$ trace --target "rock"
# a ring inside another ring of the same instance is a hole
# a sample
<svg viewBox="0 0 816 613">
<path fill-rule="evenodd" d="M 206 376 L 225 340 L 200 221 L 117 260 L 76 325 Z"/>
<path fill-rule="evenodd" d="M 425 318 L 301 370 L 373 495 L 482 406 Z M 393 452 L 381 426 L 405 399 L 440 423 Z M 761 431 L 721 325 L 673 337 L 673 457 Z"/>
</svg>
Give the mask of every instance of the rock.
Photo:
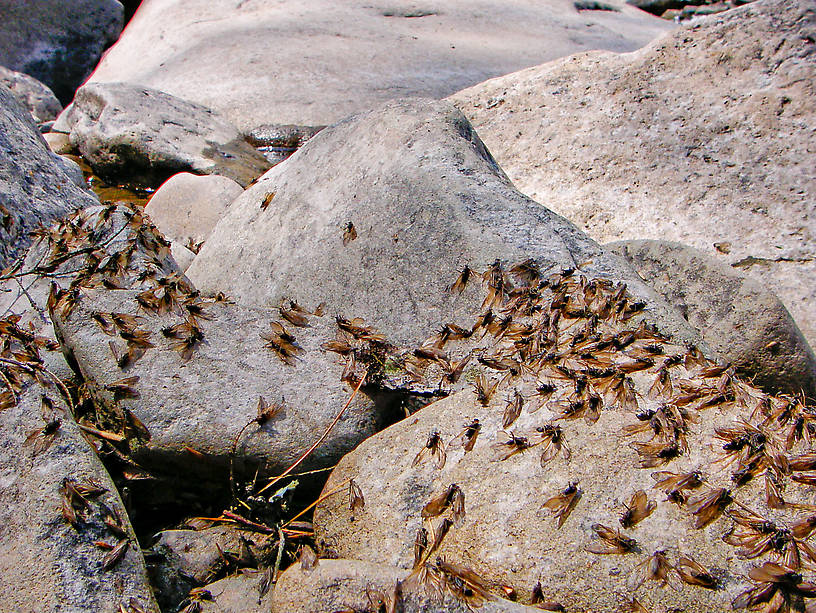
<svg viewBox="0 0 816 613">
<path fill-rule="evenodd" d="M 191 589 L 204 586 L 230 570 L 225 567 L 221 552 L 240 558 L 244 541 L 255 562 L 273 560 L 277 544 L 274 537 L 257 533 L 243 532 L 231 527 L 221 526 L 198 531 L 192 530 L 166 530 L 156 535 L 154 543 L 147 554 L 150 564 L 149 568 L 160 606 L 164 609 L 174 609 L 187 595 Z M 227 581 L 227 583 L 215 582 L 216 588 L 206 587 L 215 596 L 219 587 L 228 588 L 225 592 L 232 594 L 237 586 L 245 584 L 253 588 L 258 581 L 252 582 L 249 577 L 240 582 Z M 259 598 L 256 590 L 255 599 Z"/>
<path fill-rule="evenodd" d="M 263 338 L 280 315 L 270 309 L 251 309 L 213 300 L 196 299 L 189 286 L 181 280 L 167 290 L 179 306 L 191 300 L 203 314 L 185 319 L 186 308 L 171 306 L 169 313 L 160 314 L 141 307 L 135 290 L 85 290 L 74 308 L 66 317 L 57 313 L 54 323 L 64 348 L 88 384 L 108 430 L 123 431 L 128 428 L 127 408 L 145 427 L 150 439 L 143 433 L 129 442 L 133 459 L 165 481 L 150 485 L 145 497 L 178 497 L 178 492 L 206 490 L 213 497 L 227 488 L 231 454 L 235 453 L 237 476 L 259 472 L 262 477 L 286 468 L 324 432 L 351 395 L 340 379 L 344 366 L 325 353 L 319 345 L 335 337 L 335 327 L 323 318 L 311 318 L 311 327 L 298 329 L 286 324 L 304 353 L 286 359 L 292 364 L 285 364 Z M 358 394 L 335 428 L 303 466 L 327 467 L 365 438 L 383 427 L 393 410 L 392 400 L 374 390 Z M 124 355 L 129 348 L 113 327 L 108 333 L 92 317 L 98 313 L 123 313 L 137 318 L 138 334 L 151 344 L 142 357 L 118 364 L 108 341 L 117 346 L 117 355 Z M 108 391 L 105 386 L 124 377 L 138 377 L 133 398 Z M 260 396 L 270 404 L 283 406 L 278 414 L 261 425 L 256 424 Z M 186 358 L 184 339 L 203 333 Z M 156 286 L 154 296 L 164 295 L 163 286 Z"/>
<path fill-rule="evenodd" d="M 622 0 L 608 0 L 617 11 L 576 11 L 572 0 L 491 0 L 475 5 L 470 0 L 424 0 L 420 4 L 403 0 L 381 0 L 352 4 L 323 0 L 294 0 L 282 5 L 251 1 L 229 7 L 202 0 L 184 2 L 154 1 L 142 5 L 117 44 L 106 54 L 90 81 L 139 83 L 211 108 L 223 114 L 245 134 L 264 124 L 326 125 L 394 98 L 409 96 L 442 97 L 489 78 L 579 51 L 598 48 L 631 52 L 672 26 L 625 4 Z"/>
<path fill-rule="evenodd" d="M 38 124 L 54 120 L 62 110 L 62 106 L 53 93 L 47 86 L 28 75 L 11 70 L 0 65 L 0 83 L 9 88 L 22 106 L 28 110 L 34 120 Z"/>
<path fill-rule="evenodd" d="M 816 357 L 788 312 L 776 296 L 765 287 L 711 256 L 683 244 L 654 240 L 635 240 L 607 244 L 607 248 L 625 257 L 644 280 L 666 298 L 700 333 L 702 338 L 723 362 L 731 363 L 744 375 L 768 391 L 796 394 L 804 390 L 811 398 L 816 398 Z"/>
<path fill-rule="evenodd" d="M 29 233 L 42 224 L 47 224 L 72 210 L 96 203 L 95 197 L 88 191 L 78 187 L 47 147 L 28 113 L 19 104 L 10 90 L 0 84 L 0 268 L 5 268 L 17 257 L 22 254 L 31 241 Z"/>
<path fill-rule="evenodd" d="M 670 19 L 682 15 L 684 19 L 694 15 L 702 15 L 725 11 L 747 3 L 753 0 L 727 0 L 723 2 L 715 2 L 704 0 L 626 0 L 628 4 L 636 7 L 665 19 Z"/>
<path fill-rule="evenodd" d="M 69 136 L 66 134 L 55 132 L 43 133 L 43 137 L 50 150 L 57 154 L 70 154 L 75 151 L 74 147 L 71 145 Z"/>
<path fill-rule="evenodd" d="M 150 588 L 142 555 L 118 492 L 95 453 L 83 437 L 53 380 L 36 362 L 37 341 L 24 341 L 27 332 L 13 323 L 13 318 L 4 316 L 2 323 L 2 342 L 8 344 L 14 362 L 23 361 L 24 367 L 16 366 L 6 357 L 0 367 L 4 383 L 0 416 L 0 502 L 0 593 L 5 611 L 27 611 L 120 612 L 131 603 L 139 604 L 142 611 L 159 612 Z M 83 500 L 77 496 L 63 498 L 68 487 L 91 486 L 99 491 L 86 493 Z M 96 545 L 100 542 L 127 548 L 115 559 L 114 551 Z M 39 372 L 38 377 L 49 387 L 33 382 L 26 369 Z M 9 384 L 15 388 L 15 398 L 9 394 Z M 106 527 L 106 521 L 117 527 Z"/>
<path fill-rule="evenodd" d="M 254 146 L 274 165 L 285 160 L 309 139 L 326 126 L 301 126 L 289 124 L 285 125 L 271 124 L 265 124 L 252 129 L 247 136 L 248 141 Z"/>
<path fill-rule="evenodd" d="M 782 561 L 804 571 L 810 551 L 813 531 L 808 527 L 816 497 L 810 476 L 816 408 L 787 397 L 770 397 L 694 351 L 666 338 L 647 325 L 636 326 L 610 313 L 607 300 L 616 288 L 563 275 L 537 287 L 529 302 L 508 300 L 504 312 L 513 317 L 511 326 L 490 328 L 480 341 L 490 348 L 477 354 L 466 340 L 449 340 L 444 346 L 452 361 L 468 351 L 479 356 L 461 374 L 473 387 L 436 402 L 363 442 L 340 461 L 327 482 L 313 518 L 315 540 L 323 557 L 353 559 L 411 570 L 412 583 L 453 592 L 464 577 L 493 594 L 514 590 L 522 603 L 530 603 L 538 581 L 544 597 L 570 611 L 617 612 L 628 608 L 633 596 L 649 611 L 723 611 L 753 584 L 746 575 L 765 562 Z M 686 557 L 709 569 L 717 590 L 694 584 Z M 764 555 L 745 553 L 762 539 L 757 527 L 782 539 L 764 548 Z M 685 489 L 657 482 L 696 472 Z"/>
<path fill-rule="evenodd" d="M 69 310 L 72 299 L 83 288 L 114 286 L 148 289 L 162 276 L 166 279 L 180 276 L 181 272 L 171 256 L 165 240 L 133 204 L 120 202 L 116 204 L 91 206 L 66 216 L 40 232 L 34 242 L 16 265 L 14 276 L 0 283 L 0 314 L 13 314 L 27 330 L 57 343 L 51 319 L 49 299 L 52 289 L 57 290 L 61 301 Z M 74 374 L 59 351 L 48 351 L 41 355 L 47 367 L 61 378 L 72 378 Z"/>
<path fill-rule="evenodd" d="M 173 241 L 171 244 L 171 253 L 173 257 L 182 271 L 186 271 L 192 263 L 196 255 L 196 254 L 185 246 L 177 242 Z"/>
<path fill-rule="evenodd" d="M 120 178 L 155 186 L 178 172 L 190 171 L 200 174 L 219 174 L 246 185 L 271 165 L 244 140 L 236 128 L 209 109 L 157 90 L 121 83 L 92 83 L 79 89 L 66 117 L 72 144 L 78 148 L 97 174 L 105 178 Z"/>
<path fill-rule="evenodd" d="M 167 180 L 152 196 L 145 210 L 161 232 L 168 238 L 184 245 L 192 244 L 197 246 L 205 241 L 213 227 L 236 197 L 244 191 L 240 185 L 227 177 L 213 175 L 207 176 L 199 176 L 188 173 L 179 173 Z"/>
<path fill-rule="evenodd" d="M 273 124 L 265 124 L 255 127 L 247 136 L 248 141 L 256 147 L 288 148 L 297 149 L 326 126 L 302 126 L 289 124 L 285 125 Z"/>
<path fill-rule="evenodd" d="M 474 289 L 461 295 L 447 290 L 466 265 L 481 273 L 497 259 L 510 264 L 532 258 L 543 271 L 579 266 L 587 274 L 628 281 L 635 292 L 648 297 L 651 310 L 667 329 L 679 332 L 686 325 L 647 288 L 622 259 L 606 252 L 568 222 L 515 191 L 463 116 L 449 104 L 424 100 L 395 101 L 321 131 L 288 160 L 272 169 L 230 205 L 187 272 L 190 278 L 202 292 L 224 291 L 246 305 L 265 306 L 290 298 L 308 306 L 325 302 L 330 312 L 363 319 L 394 344 L 421 344 L 441 321 L 469 327 L 472 322 L 464 319 L 482 299 Z M 356 238 L 345 230 L 351 222 Z"/>
<path fill-rule="evenodd" d="M 305 570 L 297 563 L 292 565 L 279 577 L 271 601 L 271 613 L 310 613 L 316 611 L 351 611 L 376 610 L 385 604 L 378 596 L 390 597 L 398 581 L 405 581 L 408 574 L 405 570 L 387 567 L 349 559 L 322 559 L 313 568 Z M 403 583 L 403 608 L 397 610 L 412 613 L 426 612 L 465 613 L 474 609 L 446 594 L 441 600 L 421 590 L 411 588 Z M 522 613 L 542 610 L 497 598 L 483 603 L 477 610 L 484 613 Z"/>
<path fill-rule="evenodd" d="M 63 103 L 70 102 L 76 89 L 88 76 L 96 65 L 105 49 L 117 40 L 123 26 L 123 8 L 121 3 L 115 0 L 78 0 L 67 5 L 59 0 L 43 0 L 33 3 L 22 0 L 6 0 L 3 4 L 3 19 L 0 25 L 0 63 L 10 69 L 28 74 L 47 85 Z"/>
<path fill-rule="evenodd" d="M 261 596 L 260 592 L 261 584 L 264 580 L 263 574 L 256 571 L 246 571 L 239 574 L 223 578 L 205 587 L 208 597 L 200 601 L 202 613 L 268 613 L 272 592 L 268 590 Z"/>
<path fill-rule="evenodd" d="M 816 184 L 816 157 L 812 145 L 816 75 L 813 40 L 816 35 L 816 8 L 807 0 L 764 0 L 679 28 L 634 54 L 589 53 L 492 80 L 451 97 L 470 120 L 519 190 L 573 221 L 601 243 L 624 239 L 656 239 L 682 242 L 712 255 L 752 277 L 779 296 L 812 346 L 816 339 L 816 243 L 813 218 L 813 191 Z M 730 242 L 730 254 L 714 250 L 714 243 Z"/>
</svg>

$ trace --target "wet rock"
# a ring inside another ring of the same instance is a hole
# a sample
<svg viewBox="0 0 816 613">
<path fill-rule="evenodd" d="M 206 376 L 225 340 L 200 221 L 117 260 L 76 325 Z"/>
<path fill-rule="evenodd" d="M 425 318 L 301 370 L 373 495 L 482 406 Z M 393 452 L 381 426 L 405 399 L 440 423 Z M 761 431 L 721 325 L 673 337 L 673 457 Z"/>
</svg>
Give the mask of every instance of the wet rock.
<svg viewBox="0 0 816 613">
<path fill-rule="evenodd" d="M 3 3 L 3 19 L 0 25 L 0 64 L 30 75 L 48 86 L 64 104 L 70 102 L 76 89 L 88 76 L 96 65 L 105 49 L 117 40 L 123 26 L 123 8 L 121 3 L 115 0 L 79 0 L 66 4 L 58 0 L 43 0 L 33 3 L 22 0 L 9 0 Z"/>
<path fill-rule="evenodd" d="M 385 599 L 391 597 L 397 582 L 402 582 L 402 603 L 404 608 L 396 609 L 408 613 L 432 612 L 465 613 L 474 609 L 448 594 L 437 596 L 411 587 L 405 583 L 409 573 L 402 569 L 388 567 L 350 559 L 321 559 L 312 569 L 304 570 L 299 563 L 293 564 L 279 577 L 271 601 L 271 613 L 309 613 L 315 611 L 375 610 L 385 604 Z M 522 613 L 542 610 L 496 598 L 482 603 L 476 610 L 486 613 Z"/>
<path fill-rule="evenodd" d="M 112 481 L 91 447 L 83 437 L 59 393 L 48 376 L 43 377 L 52 387 L 46 388 L 34 383 L 26 383 L 14 402 L 9 400 L 4 388 L 3 409 L 0 413 L 0 504 L 0 594 L 5 611 L 32 611 L 121 612 L 120 605 L 138 604 L 143 611 L 158 612 L 147 577 L 144 560 L 121 500 Z M 99 491 L 72 498 L 67 510 L 61 493 L 66 485 L 91 486 Z M 113 550 L 96 545 L 98 541 L 127 548 L 118 560 L 113 559 Z M 4 377 L 11 377 L 15 369 L 4 363 L 1 367 Z M 106 520 L 118 526 L 115 531 L 105 525 Z M 59 419 L 58 428 L 49 427 L 48 423 Z M 4 321 L 4 339 L 6 335 L 8 321 Z M 43 405 L 42 395 L 50 400 Z M 66 519 L 70 515 L 75 527 Z"/>
<path fill-rule="evenodd" d="M 178 172 L 191 171 L 198 174 L 218 174 L 232 179 L 245 186 L 271 165 L 246 142 L 234 126 L 209 109 L 154 89 L 122 83 L 92 83 L 81 87 L 66 114 L 71 140 L 99 176 L 107 178 L 123 177 L 132 182 L 157 185 Z"/>
<path fill-rule="evenodd" d="M 728 0 L 724 2 L 716 2 L 701 0 L 627 0 L 627 3 L 648 12 L 666 19 L 671 19 L 675 17 L 688 18 L 695 15 L 702 15 L 725 11 L 747 3 L 753 0 Z"/>
<path fill-rule="evenodd" d="M 71 211 L 97 202 L 92 194 L 76 185 L 71 175 L 67 174 L 60 158 L 51 153 L 36 128 L 29 113 L 21 107 L 10 90 L 0 84 L 0 267 L 5 267 L 22 254 L 31 241 L 29 233 L 42 224 L 47 224 Z"/>
<path fill-rule="evenodd" d="M 54 94 L 47 86 L 28 75 L 0 66 L 0 82 L 11 90 L 21 105 L 28 110 L 34 120 L 38 124 L 54 120 L 62 110 L 62 106 L 56 98 Z"/>
<path fill-rule="evenodd" d="M 142 5 L 118 43 L 106 55 L 91 80 L 99 82 L 129 81 L 167 92 L 218 111 L 245 133 L 265 124 L 326 125 L 398 97 L 415 96 L 442 97 L 486 79 L 575 52 L 597 48 L 631 52 L 672 26 L 618 0 L 609 1 L 619 12 L 595 11 L 577 12 L 571 0 L 486 0 L 475 6 L 470 0 L 425 0 L 421 6 L 406 0 L 381 0 L 360 4 L 339 4 L 331 0 L 296 0 L 279 6 L 261 2 L 236 3 L 228 9 L 204 0 L 191 0 L 182 4 L 156 0 Z"/>
<path fill-rule="evenodd" d="M 805 572 L 812 549 L 809 519 L 816 496 L 809 473 L 816 409 L 790 397 L 771 397 L 691 349 L 666 338 L 647 325 L 635 326 L 610 314 L 605 297 L 618 290 L 568 276 L 539 285 L 531 303 L 509 299 L 503 312 L 513 317 L 512 327 L 487 329 L 481 340 L 490 348 L 478 353 L 468 346 L 474 339 L 449 340 L 444 347 L 453 360 L 469 351 L 479 356 L 461 375 L 472 387 L 429 405 L 364 442 L 343 458 L 330 476 L 314 515 L 315 540 L 322 555 L 410 569 L 414 582 L 429 589 L 455 591 L 463 576 L 495 595 L 514 589 L 522 603 L 531 603 L 540 581 L 542 598 L 562 604 L 565 610 L 612 612 L 626 610 L 634 596 L 647 610 L 722 611 L 754 584 L 746 575 L 764 562 L 783 562 Z M 758 525 L 780 537 L 779 544 L 748 555 Z M 706 568 L 692 578 L 692 560 Z M 529 345 L 544 335 L 544 348 Z"/>
<path fill-rule="evenodd" d="M 91 388 L 107 429 L 128 430 L 128 410 L 147 429 L 130 440 L 131 458 L 163 479 L 169 491 L 155 485 L 146 495 L 173 496 L 180 490 L 208 490 L 212 495 L 227 488 L 231 454 L 236 454 L 236 473 L 251 476 L 259 469 L 261 477 L 285 468 L 320 437 L 350 397 L 350 391 L 340 379 L 344 366 L 320 348 L 322 343 L 335 337 L 335 324 L 327 318 L 310 317 L 310 328 L 296 328 L 283 322 L 301 350 L 290 349 L 285 359 L 261 335 L 274 335 L 272 323 L 282 319 L 276 310 L 246 308 L 216 300 L 199 299 L 182 279 L 157 288 L 150 294 L 121 290 L 85 290 L 68 316 L 57 315 L 54 323 L 65 348 Z M 383 426 L 392 411 L 390 399 L 373 392 L 358 394 L 325 441 L 303 466 L 326 467 Z M 127 343 L 127 331 L 102 325 L 92 316 L 101 313 L 124 313 L 126 318 L 137 317 L 133 334 L 145 340 Z M 125 377 L 139 377 L 132 394 L 121 395 L 104 387 Z M 257 423 L 260 397 L 279 412 Z M 153 308 L 151 295 L 170 306 Z M 133 358 L 122 357 L 132 350 Z"/>
<path fill-rule="evenodd" d="M 265 124 L 251 130 L 247 137 L 248 141 L 260 151 L 273 165 L 285 160 L 309 139 L 326 126 L 309 126 Z"/>
<path fill-rule="evenodd" d="M 263 572 L 245 571 L 233 576 L 227 577 L 206 586 L 207 598 L 200 600 L 202 613 L 268 613 L 270 609 L 270 603 L 272 591 L 268 590 L 261 596 L 261 585 L 264 580 Z"/>
<path fill-rule="evenodd" d="M 225 291 L 242 303 L 259 307 L 290 298 L 308 306 L 325 302 L 329 313 L 362 318 L 394 344 L 421 344 L 442 321 L 468 327 L 473 309 L 483 300 L 471 283 L 462 295 L 448 290 L 465 266 L 483 273 L 498 257 L 505 265 L 532 258 L 543 272 L 578 267 L 587 274 L 628 281 L 634 291 L 649 297 L 651 311 L 667 329 L 678 331 L 686 326 L 636 275 L 621 258 L 605 251 L 568 222 L 520 194 L 506 178 L 465 118 L 448 103 L 420 100 L 396 101 L 321 131 L 286 162 L 270 170 L 231 205 L 188 270 L 189 277 L 203 292 Z"/>
<path fill-rule="evenodd" d="M 156 535 L 155 541 L 148 552 L 149 568 L 159 604 L 165 609 L 176 608 L 193 588 L 202 587 L 239 567 L 256 566 L 261 562 L 269 562 L 271 556 L 274 562 L 275 539 L 267 535 L 240 531 L 231 527 L 215 527 L 199 531 L 191 530 L 167 530 Z M 246 583 L 248 589 L 255 589 L 257 582 L 248 577 L 242 582 L 227 581 L 227 583 L 216 582 L 216 587 L 206 586 L 215 599 L 220 587 L 230 586 L 228 593 L 232 594 L 237 586 Z M 223 554 L 236 559 L 235 568 L 226 568 Z M 259 596 L 256 589 L 255 598 Z"/>
<path fill-rule="evenodd" d="M 244 191 L 239 184 L 226 177 L 212 175 L 208 176 L 199 176 L 188 173 L 178 173 L 163 183 L 151 198 L 145 210 L 157 227 L 168 239 L 179 242 L 183 245 L 192 245 L 197 250 L 206 239 L 212 229 L 234 199 Z"/>
<path fill-rule="evenodd" d="M 733 364 L 741 373 L 768 391 L 795 394 L 804 390 L 810 397 L 816 398 L 816 357 L 782 303 L 770 290 L 712 256 L 682 244 L 655 240 L 638 240 L 612 243 L 605 246 L 627 259 L 642 278 L 667 299 L 700 332 L 703 339 L 722 361 Z"/>
<path fill-rule="evenodd" d="M 695 22 L 666 35 L 633 55 L 597 53 L 579 55 L 487 82 L 453 96 L 519 190 L 573 221 L 601 243 L 624 239 L 653 239 L 678 241 L 700 249 L 759 281 L 781 298 L 812 347 L 816 339 L 816 255 L 812 196 L 816 180 L 816 160 L 812 146 L 816 73 L 813 40 L 816 35 L 816 10 L 809 0 L 764 0 Z M 731 243 L 728 254 L 714 249 L 719 243 Z"/>
<path fill-rule="evenodd" d="M 285 148 L 297 149 L 326 126 L 304 126 L 288 124 L 287 125 L 271 124 L 265 124 L 257 127 L 250 131 L 247 137 L 248 141 L 256 147 Z"/>
</svg>

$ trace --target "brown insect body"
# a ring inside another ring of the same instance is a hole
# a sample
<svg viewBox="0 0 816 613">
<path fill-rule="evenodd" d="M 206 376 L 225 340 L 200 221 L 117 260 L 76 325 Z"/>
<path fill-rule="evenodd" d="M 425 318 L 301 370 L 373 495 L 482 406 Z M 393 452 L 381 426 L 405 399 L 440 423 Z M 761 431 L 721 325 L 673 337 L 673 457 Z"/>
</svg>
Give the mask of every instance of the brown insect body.
<svg viewBox="0 0 816 613">
<path fill-rule="evenodd" d="M 474 420 L 464 426 L 464 428 L 461 433 L 454 438 L 449 445 L 461 444 L 465 452 L 471 451 L 474 447 L 482 426 L 478 418 Z"/>
<path fill-rule="evenodd" d="M 661 587 L 667 585 L 670 572 L 673 568 L 667 559 L 665 550 L 657 550 L 648 558 L 636 567 L 635 572 L 632 576 L 629 586 L 631 590 L 636 590 L 647 581 L 652 580 L 660 583 Z"/>
<path fill-rule="evenodd" d="M 455 483 L 450 485 L 447 489 L 437 496 L 431 499 L 423 508 L 421 512 L 421 517 L 424 518 L 436 517 L 445 512 L 448 508 L 452 508 L 452 520 L 455 526 L 459 527 L 464 521 L 465 516 L 464 495 L 460 487 Z"/>
<path fill-rule="evenodd" d="M 428 454 L 435 459 L 434 464 L 436 468 L 441 470 L 444 466 L 446 461 L 446 454 L 439 431 L 435 431 L 430 433 L 423 448 L 417 454 L 412 462 L 412 466 L 416 466 L 421 463 Z"/>
<path fill-rule="evenodd" d="M 544 502 L 543 507 L 549 509 L 558 520 L 558 529 L 562 526 L 579 501 L 582 494 L 577 483 L 569 483 L 567 487 L 558 494 Z"/>
<path fill-rule="evenodd" d="M 702 566 L 689 556 L 681 555 L 678 559 L 678 561 L 674 568 L 681 580 L 690 585 L 694 585 L 709 589 L 716 589 L 718 585 L 718 581 L 709 570 Z"/>
<path fill-rule="evenodd" d="M 649 501 L 644 490 L 639 490 L 632 495 L 628 503 L 623 504 L 626 509 L 619 519 L 621 526 L 625 528 L 630 528 L 649 516 L 655 509 L 657 505 L 654 501 Z"/>
<path fill-rule="evenodd" d="M 706 526 L 718 518 L 729 504 L 733 501 L 730 490 L 723 488 L 719 488 L 713 490 L 706 494 L 689 500 L 688 505 L 689 510 L 695 517 L 694 528 L 700 529 Z"/>
<path fill-rule="evenodd" d="M 619 530 L 614 530 L 596 522 L 592 527 L 602 542 L 598 544 L 591 544 L 585 548 L 588 552 L 600 555 L 619 554 L 629 553 L 635 551 L 637 544 L 635 540 L 621 534 Z"/>
<path fill-rule="evenodd" d="M 524 399 L 517 389 L 516 389 L 508 400 L 503 416 L 502 427 L 506 429 L 515 422 L 520 415 L 524 403 Z"/>
</svg>

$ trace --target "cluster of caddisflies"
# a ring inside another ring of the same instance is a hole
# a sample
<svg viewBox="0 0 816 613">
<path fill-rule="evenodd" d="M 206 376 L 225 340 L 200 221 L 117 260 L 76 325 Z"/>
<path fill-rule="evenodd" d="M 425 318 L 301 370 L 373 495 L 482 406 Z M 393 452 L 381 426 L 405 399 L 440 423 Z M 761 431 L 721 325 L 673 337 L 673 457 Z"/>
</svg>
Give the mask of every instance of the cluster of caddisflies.
<svg viewBox="0 0 816 613">
<path fill-rule="evenodd" d="M 357 382 L 358 361 L 370 366 L 373 356 L 403 370 L 410 382 L 426 388 L 429 383 L 444 392 L 468 382 L 479 404 L 501 411 L 502 431 L 485 436 L 479 419 L 469 420 L 450 440 L 434 429 L 417 452 L 412 464 L 428 463 L 441 470 L 451 447 L 472 451 L 481 441 L 492 446 L 497 461 L 509 461 L 523 453 L 538 453 L 542 467 L 559 456 L 569 460 L 568 429 L 577 419 L 594 425 L 604 410 L 614 409 L 633 416 L 621 433 L 638 456 L 638 469 L 650 469 L 656 491 L 689 514 L 693 527 L 700 530 L 725 514 L 733 523 L 721 540 L 737 549 L 736 556 L 759 563 L 747 574 L 752 584 L 731 601 L 733 609 L 754 608 L 770 613 L 815 610 L 816 584 L 802 574 L 816 568 L 816 548 L 808 542 L 816 530 L 816 506 L 785 499 L 783 492 L 790 482 L 807 487 L 816 486 L 816 411 L 801 397 L 767 395 L 739 378 L 731 366 L 712 363 L 694 345 L 680 346 L 643 321 L 644 302 L 631 299 L 624 284 L 586 277 L 571 269 L 544 275 L 532 259 L 506 269 L 497 261 L 481 274 L 466 266 L 448 290 L 460 294 L 472 283 L 482 283 L 485 298 L 470 327 L 447 323 L 418 348 L 395 349 L 361 320 L 337 319 L 338 337 L 323 346 L 345 358 L 344 380 Z M 515 588 L 486 582 L 473 570 L 445 559 L 438 552 L 447 534 L 465 521 L 465 492 L 455 483 L 444 488 L 419 511 L 423 522 L 415 538 L 413 571 L 406 581 L 387 591 L 372 590 L 369 611 L 397 611 L 405 589 L 419 587 L 441 599 L 447 593 L 475 607 L 496 595 L 515 597 Z M 633 597 L 625 605 L 635 612 L 648 610 L 635 598 L 638 588 L 647 582 L 666 587 L 672 578 L 706 591 L 721 589 L 721 578 L 689 553 L 679 553 L 674 560 L 662 548 L 634 563 L 628 585 Z M 688 433 L 702 411 L 716 407 L 725 408 L 738 417 L 731 426 L 715 428 L 711 438 L 720 456 L 716 464 L 730 472 L 730 487 L 714 487 L 701 469 L 674 473 L 671 462 L 689 452 Z M 634 535 L 624 534 L 649 517 L 658 505 L 644 489 L 629 494 L 617 528 L 597 523 L 591 526 L 596 539 L 584 548 L 594 555 L 643 555 Z M 584 494 L 578 482 L 570 482 L 541 503 L 561 528 Z M 791 521 L 771 520 L 737 499 L 740 486 L 761 479 L 766 507 L 801 513 Z M 512 429 L 523 410 L 533 413 L 546 406 L 551 417 L 529 432 Z M 546 599 L 541 583 L 533 587 L 531 604 L 544 610 L 563 611 L 560 603 Z M 646 384 L 638 392 L 635 377 Z"/>
</svg>

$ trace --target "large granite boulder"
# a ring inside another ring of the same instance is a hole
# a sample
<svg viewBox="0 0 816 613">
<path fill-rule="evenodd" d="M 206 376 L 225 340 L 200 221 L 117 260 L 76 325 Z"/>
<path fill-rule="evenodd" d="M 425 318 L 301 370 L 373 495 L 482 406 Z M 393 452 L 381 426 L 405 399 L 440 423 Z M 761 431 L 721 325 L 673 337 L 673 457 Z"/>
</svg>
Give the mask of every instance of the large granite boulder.
<svg viewBox="0 0 816 613">
<path fill-rule="evenodd" d="M 686 320 L 700 332 L 702 338 L 723 362 L 732 364 L 744 375 L 766 390 L 794 394 L 804 391 L 810 398 L 816 398 L 816 357 L 783 304 L 768 288 L 708 254 L 679 243 L 656 240 L 631 240 L 606 244 L 607 248 L 625 257 L 633 266 L 640 276 L 682 314 Z"/>
<path fill-rule="evenodd" d="M 39 361 L 39 352 L 48 341 L 18 326 L 14 316 L 3 316 L 0 334 L 6 350 L 0 364 L 0 517 L 0 594 L 3 611 L 57 611 L 118 613 L 136 604 L 144 611 L 159 613 L 147 577 L 144 559 L 122 502 L 112 480 L 74 420 L 68 392 Z"/>
<path fill-rule="evenodd" d="M 62 106 L 53 93 L 46 85 L 26 74 L 14 71 L 0 65 L 0 82 L 11 90 L 21 105 L 28 110 L 35 122 L 39 124 L 46 122 L 53 121 L 62 110 Z"/>
<path fill-rule="evenodd" d="M 31 241 L 30 232 L 41 225 L 45 225 L 73 210 L 94 204 L 98 201 L 91 193 L 76 184 L 76 178 L 59 156 L 50 152 L 33 122 L 31 115 L 23 108 L 9 89 L 0 84 L 0 267 L 5 267 L 22 254 Z"/>
<path fill-rule="evenodd" d="M 638 611 L 721 611 L 769 602 L 798 602 L 801 611 L 814 595 L 810 578 L 816 561 L 813 475 L 816 408 L 789 396 L 771 397 L 735 376 L 732 369 L 705 359 L 700 351 L 669 340 L 645 322 L 638 325 L 617 315 L 627 310 L 610 309 L 608 300 L 621 291 L 598 280 L 561 275 L 527 284 L 529 291 L 502 303 L 509 322 L 486 327 L 474 349 L 475 332 L 463 340 L 450 335 L 442 347 L 452 361 L 469 354 L 478 356 L 461 374 L 473 387 L 433 403 L 362 443 L 339 463 L 329 478 L 314 515 L 314 537 L 322 557 L 354 559 L 406 570 L 405 584 L 440 596 L 454 594 L 468 602 L 463 582 L 474 592 L 496 595 L 516 593 L 520 602 L 551 601 L 553 610 L 607 612 Z M 783 562 L 792 576 L 784 586 L 771 578 Z"/>
<path fill-rule="evenodd" d="M 333 0 L 291 0 L 284 3 L 151 0 L 141 6 L 118 43 L 106 55 L 91 80 L 101 82 L 125 81 L 155 88 L 211 108 L 223 114 L 245 133 L 263 124 L 325 125 L 393 98 L 408 96 L 442 97 L 483 80 L 579 51 L 599 48 L 628 52 L 643 45 L 672 25 L 626 5 L 622 0 L 610 0 L 597 4 L 608 10 L 579 10 L 574 0 L 489 0 L 475 4 L 470 0 L 425 0 L 419 3 L 407 0 L 380 0 L 338 3 Z"/>
<path fill-rule="evenodd" d="M 278 304 L 288 298 L 309 306 L 325 302 L 329 313 L 362 318 L 393 343 L 420 345 L 441 321 L 469 328 L 472 312 L 483 300 L 473 282 L 461 293 L 448 290 L 464 267 L 484 273 L 498 258 L 504 265 L 530 259 L 544 272 L 576 267 L 586 274 L 627 282 L 636 294 L 649 300 L 649 309 L 667 330 L 688 333 L 684 322 L 636 276 L 623 259 L 604 250 L 567 221 L 516 191 L 464 117 L 448 103 L 412 99 L 392 102 L 322 130 L 289 159 L 266 173 L 259 181 L 236 199 L 214 229 L 186 274 L 202 292 L 226 292 L 236 300 L 256 307 Z"/>
<path fill-rule="evenodd" d="M 0 24 L 0 65 L 28 74 L 47 85 L 65 105 L 70 102 L 76 89 L 88 76 L 97 64 L 104 50 L 116 41 L 123 28 L 123 5 L 116 0 L 77 0 L 67 3 L 57 0 L 40 0 L 33 2 L 22 0 L 4 0 L 2 7 L 3 18 Z"/>
<path fill-rule="evenodd" d="M 188 171 L 198 174 L 219 174 L 232 179 L 245 186 L 271 166 L 263 156 L 247 143 L 233 125 L 209 109 L 157 90 L 123 83 L 85 84 L 77 93 L 74 102 L 63 114 L 70 131 L 71 142 L 82 154 L 98 175 L 156 186 L 177 172 Z"/>
<path fill-rule="evenodd" d="M 751 276 L 779 296 L 812 346 L 816 343 L 816 243 L 814 236 L 814 191 L 816 184 L 816 156 L 812 135 L 816 120 L 813 101 L 816 96 L 816 8 L 810 0 L 763 0 L 679 28 L 636 53 L 621 55 L 597 52 L 574 56 L 474 86 L 451 97 L 473 124 L 519 190 L 570 219 L 601 243 L 622 239 L 656 239 L 678 241 L 696 247 Z"/>
</svg>

